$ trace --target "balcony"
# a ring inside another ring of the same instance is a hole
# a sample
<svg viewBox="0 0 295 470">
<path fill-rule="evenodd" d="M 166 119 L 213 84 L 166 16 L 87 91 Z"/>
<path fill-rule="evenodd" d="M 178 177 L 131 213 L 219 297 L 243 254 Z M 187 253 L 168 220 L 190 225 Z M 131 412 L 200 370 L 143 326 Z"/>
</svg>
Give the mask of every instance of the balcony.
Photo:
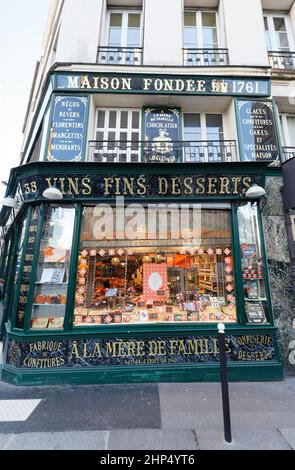
<svg viewBox="0 0 295 470">
<path fill-rule="evenodd" d="M 187 48 L 183 48 L 183 64 L 186 66 L 191 66 L 195 67 L 202 66 L 212 66 L 210 67 L 219 66 L 224 66 L 229 64 L 228 49 L 212 48 L 213 49 Z"/>
<path fill-rule="evenodd" d="M 224 140 L 222 141 L 179 141 L 175 142 L 167 141 L 160 142 L 132 141 L 89 141 L 88 156 L 88 161 L 95 162 L 128 162 L 139 163 L 143 162 L 154 163 L 206 163 L 229 162 L 236 162 L 237 158 L 236 141 Z"/>
<path fill-rule="evenodd" d="M 295 69 L 295 52 L 289 52 L 273 51 L 269 51 L 268 54 L 270 66 L 274 69 L 279 70 L 287 70 L 294 71 Z"/>
<path fill-rule="evenodd" d="M 282 147 L 283 153 L 283 161 L 286 161 L 291 159 L 295 157 L 295 147 Z"/>
<path fill-rule="evenodd" d="M 134 48 L 135 47 L 111 47 L 108 46 L 104 47 L 98 47 L 97 53 L 96 64 L 115 65 L 121 65 L 140 66 L 142 63 L 142 55 L 143 49 L 138 47 Z"/>
</svg>

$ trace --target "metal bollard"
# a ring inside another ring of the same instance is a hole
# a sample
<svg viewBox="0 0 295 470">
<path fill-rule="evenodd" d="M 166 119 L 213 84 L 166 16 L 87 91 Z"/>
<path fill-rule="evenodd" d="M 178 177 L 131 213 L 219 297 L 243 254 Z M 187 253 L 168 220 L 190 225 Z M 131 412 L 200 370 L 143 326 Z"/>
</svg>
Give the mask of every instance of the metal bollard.
<svg viewBox="0 0 295 470">
<path fill-rule="evenodd" d="M 218 338 L 220 358 L 220 368 L 221 382 L 222 396 L 223 410 L 224 432 L 225 442 L 232 442 L 231 429 L 230 411 L 229 402 L 228 383 L 227 372 L 226 355 L 225 340 L 225 333 L 224 335 L 225 325 L 222 323 L 218 323 L 217 328 L 218 326 Z"/>
</svg>

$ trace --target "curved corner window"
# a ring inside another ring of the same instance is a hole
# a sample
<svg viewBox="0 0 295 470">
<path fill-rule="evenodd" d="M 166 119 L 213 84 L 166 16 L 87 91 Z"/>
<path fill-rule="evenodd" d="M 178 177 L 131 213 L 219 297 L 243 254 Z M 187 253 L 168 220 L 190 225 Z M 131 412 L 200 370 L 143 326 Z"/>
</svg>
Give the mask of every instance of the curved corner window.
<svg viewBox="0 0 295 470">
<path fill-rule="evenodd" d="M 264 264 L 262 252 L 261 235 L 259 225 L 257 209 L 257 205 L 250 202 L 238 207 L 238 217 L 240 244 L 240 249 L 242 266 L 244 299 L 247 318 L 247 323 L 265 323 L 269 317 L 269 305 L 267 297 L 265 276 L 266 268 Z"/>
<path fill-rule="evenodd" d="M 178 204 L 164 205 L 160 208 L 153 203 L 146 207 L 136 205 L 139 212 L 135 222 L 133 208 L 125 207 L 125 214 L 118 213 L 121 209 L 108 206 L 84 207 L 76 284 L 74 326 L 91 326 L 107 324 L 133 324 L 211 322 L 236 322 L 235 291 L 233 268 L 230 210 L 201 208 L 197 205 L 191 206 L 183 204 L 181 210 Z"/>
<path fill-rule="evenodd" d="M 37 269 L 32 311 L 31 324 L 31 329 L 58 328 L 63 328 L 66 307 L 68 286 L 70 258 L 71 254 L 74 222 L 75 216 L 75 210 L 72 206 L 52 205 L 44 206 L 43 225 Z"/>
</svg>

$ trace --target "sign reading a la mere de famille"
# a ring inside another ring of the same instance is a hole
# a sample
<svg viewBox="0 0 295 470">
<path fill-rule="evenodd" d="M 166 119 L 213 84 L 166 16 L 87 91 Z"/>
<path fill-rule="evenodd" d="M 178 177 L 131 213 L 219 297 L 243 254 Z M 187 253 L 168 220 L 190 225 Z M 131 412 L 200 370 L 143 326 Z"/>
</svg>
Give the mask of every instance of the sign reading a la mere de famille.
<svg viewBox="0 0 295 470">
<path fill-rule="evenodd" d="M 48 340 L 25 342 L 18 342 L 11 340 L 8 345 L 7 364 L 18 368 L 37 369 L 53 369 L 67 367 L 87 367 L 150 364 L 148 365 L 162 364 L 219 363 L 219 349 L 217 337 L 212 335 L 193 335 L 188 337 L 182 336 L 165 337 L 161 336 L 138 338 L 116 338 L 112 339 L 102 338 L 93 338 L 62 340 Z M 227 359 L 232 362 L 267 362 L 275 359 L 275 351 L 273 338 L 268 334 L 249 334 L 245 335 L 229 335 L 225 337 Z"/>
</svg>

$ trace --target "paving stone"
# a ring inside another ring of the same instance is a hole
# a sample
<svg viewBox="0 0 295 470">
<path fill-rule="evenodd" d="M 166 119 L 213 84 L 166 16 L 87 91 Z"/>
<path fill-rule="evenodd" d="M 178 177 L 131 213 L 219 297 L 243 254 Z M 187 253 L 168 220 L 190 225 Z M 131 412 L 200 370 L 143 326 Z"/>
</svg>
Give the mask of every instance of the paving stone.
<svg viewBox="0 0 295 470">
<path fill-rule="evenodd" d="M 24 423 L 0 423 L 0 432 L 12 432 L 19 433 L 32 432 L 77 431 L 83 430 L 87 431 L 100 430 L 138 428 L 161 428 L 161 422 L 158 386 L 154 384 L 145 384 L 127 385 L 122 384 L 118 385 L 98 386 L 95 387 L 54 388 L 44 391 L 38 391 L 43 397 L 42 401 L 36 409 Z M 26 394 L 32 396 L 32 390 Z M 26 396 L 25 391 L 20 396 Z"/>
<path fill-rule="evenodd" d="M 200 450 L 290 450 L 290 446 L 277 430 L 254 430 L 250 429 L 246 430 L 232 430 L 232 443 L 227 443 L 224 438 L 224 432 L 219 430 L 203 430 L 196 430 L 196 434 Z"/>
<path fill-rule="evenodd" d="M 5 449 L 8 443 L 8 442 L 15 436 L 11 433 L 7 434 L 0 434 L 0 450 L 1 450 Z"/>
<path fill-rule="evenodd" d="M 281 434 L 287 441 L 292 449 L 295 450 L 295 427 L 292 428 L 280 428 L 279 431 Z M 295 426 L 295 422 L 294 425 Z"/>
<path fill-rule="evenodd" d="M 106 432 L 101 431 L 91 432 L 83 431 L 85 432 L 76 432 L 34 433 L 25 433 L 14 435 L 14 438 L 7 447 L 7 450 L 103 450 L 106 448 L 107 436 Z"/>
<path fill-rule="evenodd" d="M 108 450 L 197 450 L 198 446 L 195 438 L 195 434 L 191 431 L 163 430 L 146 430 L 138 429 L 136 430 L 114 430 L 110 431 L 110 437 L 108 446 Z"/>
</svg>

